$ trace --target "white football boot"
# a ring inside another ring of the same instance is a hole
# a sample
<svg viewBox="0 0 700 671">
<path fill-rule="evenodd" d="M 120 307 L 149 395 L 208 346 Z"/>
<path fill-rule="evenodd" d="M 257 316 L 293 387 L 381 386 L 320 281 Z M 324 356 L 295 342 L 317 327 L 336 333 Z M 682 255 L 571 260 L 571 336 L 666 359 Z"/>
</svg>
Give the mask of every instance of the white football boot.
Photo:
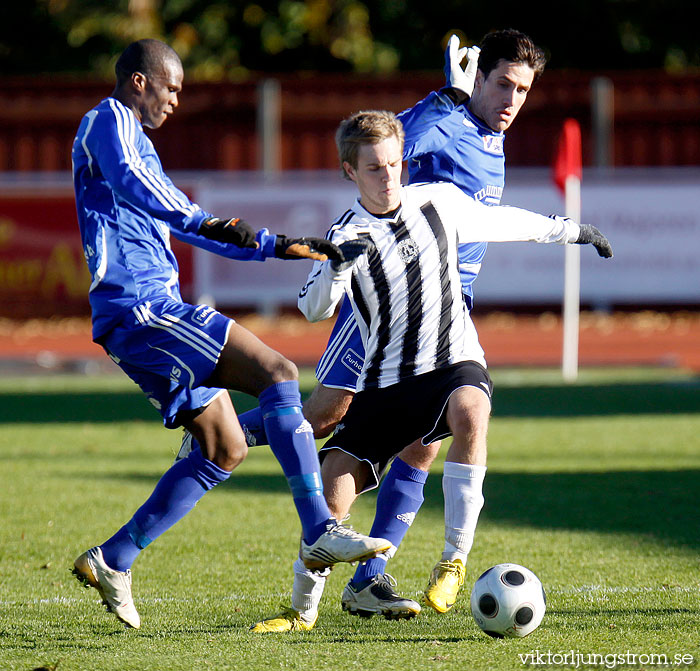
<svg viewBox="0 0 700 671">
<path fill-rule="evenodd" d="M 122 572 L 111 569 L 104 561 L 101 549 L 96 546 L 81 555 L 75 560 L 72 572 L 85 587 L 92 587 L 97 589 L 107 609 L 115 614 L 117 618 L 129 627 L 137 629 L 140 627 L 140 617 L 134 605 L 131 587 L 132 582 L 131 571 Z"/>
<path fill-rule="evenodd" d="M 301 540 L 300 556 L 305 566 L 311 570 L 318 570 L 342 562 L 365 561 L 391 548 L 392 544 L 387 539 L 374 538 L 358 533 L 350 527 L 336 523 L 328 525 L 327 530 L 311 545 L 307 545 L 305 541 Z"/>
<path fill-rule="evenodd" d="M 396 580 L 389 574 L 377 574 L 367 586 L 357 592 L 350 582 L 344 588 L 341 601 L 343 609 L 353 615 L 358 615 L 362 617 L 371 617 L 375 614 L 381 614 L 387 619 L 411 619 L 420 613 L 421 607 L 416 601 L 401 596 L 395 592 L 393 588 L 396 584 Z"/>
</svg>

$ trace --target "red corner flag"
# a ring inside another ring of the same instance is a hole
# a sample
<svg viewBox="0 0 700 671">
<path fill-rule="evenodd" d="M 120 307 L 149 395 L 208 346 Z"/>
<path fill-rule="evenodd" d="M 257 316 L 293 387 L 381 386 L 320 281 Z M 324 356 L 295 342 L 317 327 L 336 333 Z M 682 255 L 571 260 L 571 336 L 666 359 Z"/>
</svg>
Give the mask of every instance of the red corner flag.
<svg viewBox="0 0 700 671">
<path fill-rule="evenodd" d="M 581 179 L 582 175 L 582 166 L 581 133 L 579 122 L 570 118 L 565 120 L 559 139 L 553 166 L 553 181 L 564 194 L 567 176 L 575 176 Z"/>
</svg>

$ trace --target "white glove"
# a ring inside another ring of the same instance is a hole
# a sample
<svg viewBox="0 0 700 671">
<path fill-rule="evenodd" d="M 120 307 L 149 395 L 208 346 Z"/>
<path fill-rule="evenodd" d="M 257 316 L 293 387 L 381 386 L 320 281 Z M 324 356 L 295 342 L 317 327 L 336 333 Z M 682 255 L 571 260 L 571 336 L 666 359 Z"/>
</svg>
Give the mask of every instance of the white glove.
<svg viewBox="0 0 700 671">
<path fill-rule="evenodd" d="M 478 60 L 480 48 L 476 46 L 459 48 L 460 41 L 458 36 L 453 34 L 449 39 L 445 54 L 445 66 L 444 70 L 446 78 L 446 86 L 460 90 L 468 96 L 472 94 L 478 66 Z M 461 66 L 461 63 L 466 55 L 467 63 L 464 71 Z"/>
</svg>

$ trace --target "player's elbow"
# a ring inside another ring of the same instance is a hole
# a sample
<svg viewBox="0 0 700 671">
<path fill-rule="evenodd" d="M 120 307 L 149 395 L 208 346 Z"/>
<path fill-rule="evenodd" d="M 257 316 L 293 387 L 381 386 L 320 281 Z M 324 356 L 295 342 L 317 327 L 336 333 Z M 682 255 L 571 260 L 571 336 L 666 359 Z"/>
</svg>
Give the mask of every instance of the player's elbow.
<svg viewBox="0 0 700 671">
<path fill-rule="evenodd" d="M 313 323 L 324 320 L 329 316 L 326 311 L 322 311 L 315 309 L 311 306 L 307 302 L 300 299 L 298 302 L 298 307 L 301 312 L 309 322 Z"/>
<path fill-rule="evenodd" d="M 324 313 L 306 313 L 305 316 L 309 322 L 314 323 L 321 321 L 327 318 L 327 315 Z"/>
<path fill-rule="evenodd" d="M 299 310 L 304 316 L 308 321 L 312 322 L 315 321 L 311 318 L 311 314 L 307 307 L 306 303 L 299 299 L 297 304 Z"/>
</svg>

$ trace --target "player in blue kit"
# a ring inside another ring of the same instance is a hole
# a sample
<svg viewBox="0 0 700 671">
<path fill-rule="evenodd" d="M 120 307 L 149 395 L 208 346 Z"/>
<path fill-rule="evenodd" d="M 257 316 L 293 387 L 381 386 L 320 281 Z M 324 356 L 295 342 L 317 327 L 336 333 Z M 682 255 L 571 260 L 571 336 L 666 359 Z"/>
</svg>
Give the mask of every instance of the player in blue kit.
<svg viewBox="0 0 700 671">
<path fill-rule="evenodd" d="M 139 552 L 188 513 L 206 492 L 226 479 L 247 454 L 246 442 L 227 390 L 235 389 L 258 396 L 270 444 L 287 478 L 302 525 L 301 557 L 309 569 L 321 569 L 340 561 L 362 561 L 390 548 L 389 541 L 369 538 L 337 523 L 325 502 L 312 429 L 302 413 L 296 366 L 232 320 L 208 306 L 186 304 L 180 296 L 177 262 L 170 246 L 170 236 L 233 259 L 262 261 L 269 258 L 345 261 L 337 246 L 318 238 L 289 239 L 262 229 L 256 233 L 243 219 L 218 219 L 191 202 L 166 176 L 154 148 L 142 127 L 157 129 L 176 108 L 184 77 L 180 59 L 170 47 L 156 40 L 141 40 L 128 46 L 116 63 L 117 84 L 112 94 L 84 116 L 73 144 L 73 174 L 80 233 L 92 280 L 89 292 L 93 325 L 93 338 L 141 389 L 161 414 L 166 428 L 186 427 L 192 450 L 165 473 L 149 498 L 111 538 L 83 553 L 75 560 L 73 572 L 81 582 L 98 590 L 107 608 L 129 627 L 138 628 L 141 620 L 133 602 L 130 569 Z"/>
<path fill-rule="evenodd" d="M 451 36 L 445 55 L 446 86 L 399 115 L 405 131 L 404 160 L 408 161 L 409 183 L 446 181 L 454 183 L 467 194 L 488 205 L 499 205 L 505 181 L 504 131 L 510 126 L 526 99 L 528 92 L 545 67 L 544 53 L 525 35 L 512 29 L 486 34 L 479 48 L 459 49 L 459 38 Z M 490 407 L 483 394 L 475 393 L 467 414 L 469 438 L 467 449 L 449 448 L 442 478 L 445 498 L 445 545 L 442 557 L 433 570 L 425 594 L 426 602 L 438 612 L 446 612 L 453 604 L 465 576 L 465 565 L 483 501 L 482 485 L 486 469 L 486 437 Z M 343 302 L 325 352 L 315 370 L 319 382 L 303 408 L 318 438 L 328 435 L 345 414 L 351 402 L 364 361 L 364 348 L 348 298 Z M 397 456 L 385 477 L 379 491 L 374 529 L 393 527 L 385 536 L 394 542 L 392 555 L 422 503 L 422 490 L 429 467 L 438 452 L 440 443 L 424 446 L 416 442 Z M 398 596 L 387 582 L 373 579 L 384 574 L 387 556 L 381 556 L 360 567 L 343 594 L 343 604 L 350 612 L 381 613 L 390 617 L 412 617 L 421 609 L 416 602 Z M 297 560 L 291 610 L 258 625 L 258 631 L 284 631 L 294 627 L 313 627 L 325 577 L 317 572 L 308 571 Z M 488 244 L 472 243 L 458 246 L 463 297 L 469 310 L 473 301 L 473 284 Z M 460 65 L 466 55 L 468 59 L 465 70 Z M 260 426 L 253 416 L 251 424 Z M 245 414 L 240 421 L 248 424 Z"/>
<path fill-rule="evenodd" d="M 403 154 L 408 163 L 411 183 L 449 181 L 477 200 L 489 205 L 499 205 L 505 183 L 505 165 L 504 144 L 505 134 L 526 100 L 530 88 L 543 72 L 546 61 L 544 53 L 523 33 L 513 30 L 489 32 L 482 40 L 478 54 L 459 47 L 459 39 L 453 35 L 448 42 L 445 65 L 446 87 L 428 97 L 400 116 L 409 137 L 410 148 Z M 487 450 L 486 439 L 490 409 L 477 398 L 470 408 L 471 439 L 465 450 L 453 443 L 446 455 L 442 481 L 445 500 L 445 545 L 441 559 L 433 569 L 424 595 L 427 604 L 441 614 L 451 608 L 464 581 L 466 559 L 473 542 L 474 532 L 483 503 L 482 484 L 485 476 Z M 479 272 L 487 247 L 487 242 L 459 246 L 458 253 L 463 295 L 468 309 L 473 307 L 473 284 Z M 470 79 L 459 63 L 465 55 L 479 56 L 472 92 Z"/>
</svg>

